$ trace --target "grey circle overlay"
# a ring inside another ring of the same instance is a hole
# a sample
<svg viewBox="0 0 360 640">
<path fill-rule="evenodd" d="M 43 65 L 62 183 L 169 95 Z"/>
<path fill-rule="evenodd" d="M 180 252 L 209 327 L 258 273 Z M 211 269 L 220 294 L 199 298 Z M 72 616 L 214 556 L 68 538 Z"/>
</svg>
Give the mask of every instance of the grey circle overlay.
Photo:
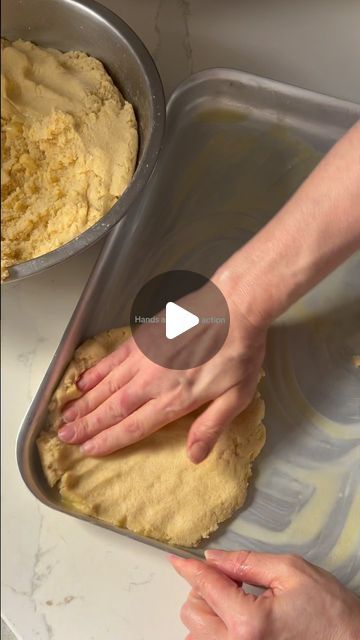
<svg viewBox="0 0 360 640">
<path fill-rule="evenodd" d="M 149 280 L 136 295 L 130 313 L 130 324 L 133 337 L 138 347 L 146 357 L 156 364 L 169 369 L 184 370 L 198 367 L 214 357 L 224 344 L 229 330 L 230 318 L 227 302 L 219 288 L 208 278 L 198 273 L 185 270 L 175 270 L 162 273 Z M 166 304 L 172 302 L 198 317 L 200 323 L 172 339 L 166 338 Z"/>
</svg>

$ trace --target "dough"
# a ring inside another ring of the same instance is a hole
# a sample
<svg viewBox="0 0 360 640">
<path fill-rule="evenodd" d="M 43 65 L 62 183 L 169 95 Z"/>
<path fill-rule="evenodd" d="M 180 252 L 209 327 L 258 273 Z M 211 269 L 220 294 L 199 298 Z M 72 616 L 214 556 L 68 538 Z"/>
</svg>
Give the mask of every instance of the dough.
<svg viewBox="0 0 360 640">
<path fill-rule="evenodd" d="M 11 43 L 2 39 L 2 98 L 2 168 L 1 172 L 2 194 L 2 277 L 7 275 L 7 267 L 44 254 L 67 242 L 95 223 L 111 208 L 130 182 L 136 163 L 138 140 L 136 120 L 132 106 L 126 102 L 99 61 L 82 52 L 74 51 L 63 53 L 54 49 L 46 49 L 21 40 Z"/>
<path fill-rule="evenodd" d="M 57 486 L 63 500 L 77 510 L 115 525 L 127 528 L 139 534 L 177 545 L 193 546 L 217 529 L 219 523 L 230 517 L 245 501 L 252 462 L 262 449 L 265 439 L 265 429 L 262 423 L 264 404 L 258 393 L 248 408 L 234 420 L 228 431 L 223 433 L 209 457 L 199 465 L 192 464 L 187 458 L 185 449 L 186 437 L 196 413 L 191 414 L 161 429 L 143 441 L 103 458 L 84 458 L 77 445 L 68 445 L 61 442 L 55 434 L 61 422 L 60 412 L 66 403 L 80 395 L 75 383 L 81 373 L 114 349 L 130 334 L 129 329 L 123 328 L 105 332 L 86 342 L 76 350 L 73 358 L 51 400 L 46 430 L 42 432 L 37 441 L 43 470 L 50 486 Z"/>
</svg>

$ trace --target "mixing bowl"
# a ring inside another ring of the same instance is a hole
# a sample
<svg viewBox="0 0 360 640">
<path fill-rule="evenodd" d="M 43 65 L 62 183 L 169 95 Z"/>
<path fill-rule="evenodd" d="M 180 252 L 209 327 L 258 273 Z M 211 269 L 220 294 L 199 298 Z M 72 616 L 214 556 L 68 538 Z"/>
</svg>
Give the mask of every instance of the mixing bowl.
<svg viewBox="0 0 360 640">
<path fill-rule="evenodd" d="M 128 187 L 110 210 L 98 222 L 75 238 L 58 248 L 41 256 L 11 267 L 6 283 L 36 274 L 84 250 L 102 237 L 129 211 L 131 206 L 142 191 L 155 165 L 161 145 L 165 121 L 165 102 L 161 80 L 150 54 L 137 36 L 124 21 L 103 6 L 92 0 L 3 0 L 2 5 L 2 36 L 10 40 L 22 39 L 29 40 L 41 46 L 56 48 L 63 51 L 72 50 L 81 50 L 101 60 L 115 83 L 129 102 L 134 106 L 139 130 L 139 150 L 136 170 Z"/>
</svg>

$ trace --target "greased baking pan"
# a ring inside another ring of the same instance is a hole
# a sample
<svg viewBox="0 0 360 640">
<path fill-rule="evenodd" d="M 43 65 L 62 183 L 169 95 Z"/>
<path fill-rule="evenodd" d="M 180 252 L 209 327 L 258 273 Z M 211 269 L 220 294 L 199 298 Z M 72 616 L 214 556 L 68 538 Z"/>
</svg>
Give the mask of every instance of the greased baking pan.
<svg viewBox="0 0 360 640">
<path fill-rule="evenodd" d="M 245 508 L 196 550 L 173 548 L 68 510 L 47 485 L 41 470 L 34 440 L 42 427 L 49 398 L 76 346 L 85 339 L 107 328 L 127 324 L 132 300 L 142 285 L 153 275 L 171 269 L 190 269 L 210 276 L 222 261 L 252 236 L 277 211 L 336 140 L 360 117 L 360 106 L 233 70 L 216 69 L 198 73 L 180 86 L 169 100 L 165 146 L 154 174 L 138 207 L 111 232 L 41 385 L 22 424 L 17 445 L 18 464 L 25 483 L 39 500 L 55 509 L 169 551 L 182 554 L 201 554 L 207 546 L 295 552 L 330 570 L 351 588 L 360 589 L 359 530 L 355 519 L 359 512 L 358 476 L 360 463 L 360 371 L 354 367 L 352 356 L 360 352 L 360 255 L 355 255 L 278 320 L 270 332 L 262 392 L 266 403 L 267 443 L 257 463 Z"/>
</svg>

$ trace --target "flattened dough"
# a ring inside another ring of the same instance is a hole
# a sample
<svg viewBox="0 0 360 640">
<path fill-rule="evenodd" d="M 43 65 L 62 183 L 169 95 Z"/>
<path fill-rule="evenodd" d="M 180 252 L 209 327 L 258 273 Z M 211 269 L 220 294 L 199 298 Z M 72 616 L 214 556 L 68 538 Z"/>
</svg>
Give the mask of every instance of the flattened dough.
<svg viewBox="0 0 360 640">
<path fill-rule="evenodd" d="M 100 61 L 82 52 L 74 51 L 63 53 L 54 49 L 46 49 L 21 40 L 11 43 L 2 39 L 1 107 L 2 111 L 2 166 L 1 173 L 2 195 L 2 277 L 6 277 L 8 266 L 42 255 L 69 241 L 99 220 L 113 205 L 128 185 L 134 172 L 138 143 L 137 125 L 132 105 L 125 101 Z"/>
<path fill-rule="evenodd" d="M 219 523 L 230 517 L 245 501 L 252 462 L 260 452 L 265 442 L 265 430 L 262 420 L 264 413 L 264 404 L 258 393 L 247 409 L 234 420 L 228 431 L 222 435 L 208 459 L 199 465 L 192 464 L 187 458 L 185 449 L 186 437 L 196 413 L 191 414 L 161 429 L 143 441 L 103 458 L 84 458 L 77 445 L 68 445 L 61 442 L 56 435 L 60 422 L 60 412 L 66 403 L 80 395 L 75 383 L 81 373 L 117 347 L 130 333 L 129 329 L 121 328 L 105 332 L 86 342 L 77 349 L 50 403 L 47 427 L 40 435 L 37 441 L 43 470 L 50 486 L 57 486 L 64 501 L 82 512 L 118 526 L 125 527 L 139 534 L 177 545 L 193 546 L 218 528 Z"/>
</svg>

